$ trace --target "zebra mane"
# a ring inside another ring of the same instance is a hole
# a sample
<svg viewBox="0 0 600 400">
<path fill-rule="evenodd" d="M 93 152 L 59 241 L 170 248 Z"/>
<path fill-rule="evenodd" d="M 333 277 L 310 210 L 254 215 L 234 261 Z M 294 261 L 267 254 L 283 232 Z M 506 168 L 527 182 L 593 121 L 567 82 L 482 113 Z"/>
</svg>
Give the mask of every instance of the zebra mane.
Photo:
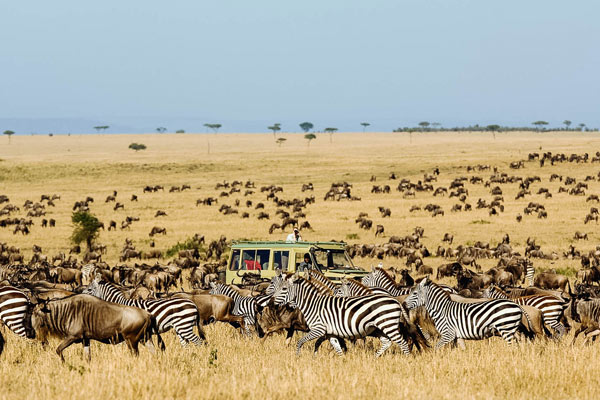
<svg viewBox="0 0 600 400">
<path fill-rule="evenodd" d="M 335 286 L 335 285 L 329 278 L 319 271 L 313 268 L 309 272 L 309 276 L 314 275 L 313 280 L 314 280 L 318 281 L 321 285 L 325 286 L 329 290 L 331 290 L 331 287 L 327 284 L 324 282 L 329 282 L 330 284 Z"/>
<path fill-rule="evenodd" d="M 506 296 L 507 298 L 511 298 L 510 297 L 503 289 L 498 286 L 492 284 L 489 288 L 490 290 L 491 291 L 499 293 L 502 295 Z"/>
<path fill-rule="evenodd" d="M 379 272 L 395 286 L 393 287 L 398 287 L 398 285 L 395 280 L 395 278 L 391 276 L 391 274 L 384 269 L 380 267 L 376 267 L 375 270 L 375 272 Z"/>
<path fill-rule="evenodd" d="M 306 283 L 310 288 L 314 289 L 317 293 L 321 294 L 322 293 L 326 293 L 332 295 L 333 295 L 333 293 L 330 288 L 326 286 L 326 285 L 314 278 L 309 278 L 309 279 L 302 277 L 297 277 L 299 278 L 293 281 L 296 283 Z"/>
<path fill-rule="evenodd" d="M 347 282 L 352 285 L 359 288 L 372 293 L 373 292 L 372 288 L 369 287 L 365 285 L 361 282 L 355 279 L 350 278 L 346 278 Z"/>
<path fill-rule="evenodd" d="M 428 279 L 425 279 L 415 287 L 419 289 L 422 287 L 429 287 L 433 289 L 435 291 L 440 292 L 442 297 L 446 299 L 451 300 L 450 293 L 445 290 L 434 282 Z"/>
</svg>

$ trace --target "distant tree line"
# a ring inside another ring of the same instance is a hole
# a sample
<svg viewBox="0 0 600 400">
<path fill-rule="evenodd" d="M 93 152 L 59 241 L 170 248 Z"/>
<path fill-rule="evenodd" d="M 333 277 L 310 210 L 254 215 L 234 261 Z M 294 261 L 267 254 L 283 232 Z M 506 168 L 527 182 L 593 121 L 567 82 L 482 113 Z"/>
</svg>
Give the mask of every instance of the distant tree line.
<svg viewBox="0 0 600 400">
<path fill-rule="evenodd" d="M 546 131 L 564 131 L 597 132 L 599 128 L 588 128 L 585 123 L 580 123 L 571 128 L 572 121 L 568 120 L 563 121 L 564 127 L 548 127 L 549 123 L 543 120 L 538 120 L 531 123 L 532 126 L 502 126 L 497 124 L 483 125 L 478 124 L 466 126 L 460 126 L 448 128 L 442 127 L 441 124 L 436 122 L 432 123 L 425 121 L 419 122 L 417 127 L 403 127 L 394 129 L 394 132 L 439 132 L 437 131 L 446 132 L 503 132 L 526 131 L 539 132 Z"/>
</svg>

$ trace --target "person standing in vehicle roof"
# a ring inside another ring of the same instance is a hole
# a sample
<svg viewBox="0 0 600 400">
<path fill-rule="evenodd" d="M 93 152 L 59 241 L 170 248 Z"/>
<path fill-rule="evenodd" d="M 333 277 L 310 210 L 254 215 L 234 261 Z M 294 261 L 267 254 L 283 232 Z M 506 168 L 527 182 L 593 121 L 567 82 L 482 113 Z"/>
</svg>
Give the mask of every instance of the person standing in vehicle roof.
<svg viewBox="0 0 600 400">
<path fill-rule="evenodd" d="M 302 241 L 302 237 L 300 235 L 299 229 L 296 227 L 294 227 L 293 232 L 288 235 L 286 241 L 287 242 L 289 243 L 300 242 Z"/>
</svg>

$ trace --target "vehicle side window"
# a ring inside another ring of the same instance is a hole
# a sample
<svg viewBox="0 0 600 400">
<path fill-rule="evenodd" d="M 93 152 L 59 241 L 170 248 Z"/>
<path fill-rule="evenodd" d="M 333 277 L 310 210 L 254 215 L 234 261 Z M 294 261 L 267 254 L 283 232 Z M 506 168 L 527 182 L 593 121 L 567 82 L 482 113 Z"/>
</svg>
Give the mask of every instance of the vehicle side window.
<svg viewBox="0 0 600 400">
<path fill-rule="evenodd" d="M 269 266 L 270 255 L 271 251 L 269 250 L 257 250 L 256 252 L 256 256 L 255 260 L 256 264 L 259 267 L 256 269 L 263 270 L 268 270 Z"/>
<path fill-rule="evenodd" d="M 299 269 L 300 264 L 304 261 L 304 253 L 298 252 L 299 253 L 295 253 L 295 271 L 298 271 Z"/>
<path fill-rule="evenodd" d="M 256 250 L 244 250 L 242 253 L 242 263 L 240 269 L 243 270 L 259 270 L 260 268 L 260 264 L 256 262 Z"/>
<path fill-rule="evenodd" d="M 233 250 L 231 260 L 230 258 L 229 270 L 236 271 L 234 270 L 238 270 L 239 266 L 239 264 L 240 250 Z"/>
<path fill-rule="evenodd" d="M 274 259 L 273 260 L 273 269 L 277 269 L 281 268 L 283 271 L 287 271 L 288 269 L 289 251 L 274 251 L 273 254 Z"/>
</svg>

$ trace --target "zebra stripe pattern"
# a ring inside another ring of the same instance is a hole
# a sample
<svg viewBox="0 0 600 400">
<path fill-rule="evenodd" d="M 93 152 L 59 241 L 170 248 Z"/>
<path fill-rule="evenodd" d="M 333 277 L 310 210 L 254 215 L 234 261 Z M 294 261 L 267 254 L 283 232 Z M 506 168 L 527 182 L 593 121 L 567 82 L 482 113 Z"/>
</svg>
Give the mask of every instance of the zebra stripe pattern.
<svg viewBox="0 0 600 400">
<path fill-rule="evenodd" d="M 408 287 L 398 286 L 393 277 L 388 274 L 384 269 L 378 267 L 363 277 L 361 283 L 377 292 L 395 297 L 401 296 L 409 294 L 412 288 Z"/>
<path fill-rule="evenodd" d="M 491 300 L 479 303 L 464 303 L 452 301 L 449 294 L 437 285 L 428 279 L 423 279 L 406 299 L 405 304 L 408 309 L 424 306 L 434 322 L 436 328 L 442 337 L 435 347 L 439 348 L 457 339 L 462 348 L 464 340 L 482 339 L 498 332 L 506 342 L 512 343 L 515 334 L 522 318 L 522 311 L 520 306 L 508 300 Z"/>
<path fill-rule="evenodd" d="M 179 339 L 182 346 L 192 343 L 199 346 L 205 338 L 204 333 L 199 323 L 198 311 L 195 305 L 191 300 L 174 298 L 170 299 L 150 300 L 137 300 L 127 299 L 118 288 L 107 282 L 102 282 L 98 275 L 83 292 L 100 298 L 106 301 L 140 308 L 146 310 L 155 318 L 160 334 L 172 328 L 174 329 Z M 196 335 L 193 330 L 194 326 L 198 327 L 201 338 Z"/>
<path fill-rule="evenodd" d="M 530 263 L 530 262 L 526 264 L 526 272 L 525 277 L 527 286 L 529 287 L 534 286 L 534 278 L 535 270 L 532 263 Z"/>
<path fill-rule="evenodd" d="M 506 293 L 499 288 L 493 285 L 491 285 L 483 291 L 483 298 L 502 299 L 507 299 L 513 301 L 517 304 L 521 305 L 530 306 L 538 309 L 542 313 L 545 323 L 557 332 L 559 337 L 564 335 L 566 331 L 565 327 L 560 321 L 568 304 L 561 300 L 553 296 L 547 295 L 540 295 L 524 296 L 511 299 Z"/>
<path fill-rule="evenodd" d="M 27 337 L 27 332 L 24 323 L 29 303 L 28 297 L 20 290 L 11 286 L 0 287 L 0 320 L 12 331 L 19 336 L 23 337 Z"/>
<path fill-rule="evenodd" d="M 211 295 L 218 294 L 230 297 L 234 302 L 234 306 L 232 312 L 233 315 L 244 317 L 244 324 L 245 334 L 250 337 L 251 334 L 250 327 L 256 325 L 256 315 L 258 306 L 265 306 L 271 298 L 271 295 L 251 296 L 242 296 L 237 290 L 230 286 L 222 283 L 217 283 L 211 282 L 211 288 L 209 292 Z"/>
<path fill-rule="evenodd" d="M 315 347 L 315 353 L 320 343 L 329 337 L 352 338 L 361 338 L 376 333 L 381 341 L 381 346 L 376 353 L 377 358 L 390 347 L 393 342 L 397 343 L 406 355 L 410 352 L 406 340 L 401 336 L 400 329 L 402 311 L 399 303 L 391 297 L 382 295 L 373 295 L 358 297 L 337 297 L 320 294 L 319 289 L 308 280 L 295 275 L 287 278 L 283 285 L 275 293 L 275 304 L 288 304 L 293 307 L 301 310 L 311 331 L 298 341 L 297 348 L 298 354 L 303 344 L 311 340 L 317 340 Z M 336 348 L 337 354 L 342 354 L 342 349 Z"/>
</svg>

